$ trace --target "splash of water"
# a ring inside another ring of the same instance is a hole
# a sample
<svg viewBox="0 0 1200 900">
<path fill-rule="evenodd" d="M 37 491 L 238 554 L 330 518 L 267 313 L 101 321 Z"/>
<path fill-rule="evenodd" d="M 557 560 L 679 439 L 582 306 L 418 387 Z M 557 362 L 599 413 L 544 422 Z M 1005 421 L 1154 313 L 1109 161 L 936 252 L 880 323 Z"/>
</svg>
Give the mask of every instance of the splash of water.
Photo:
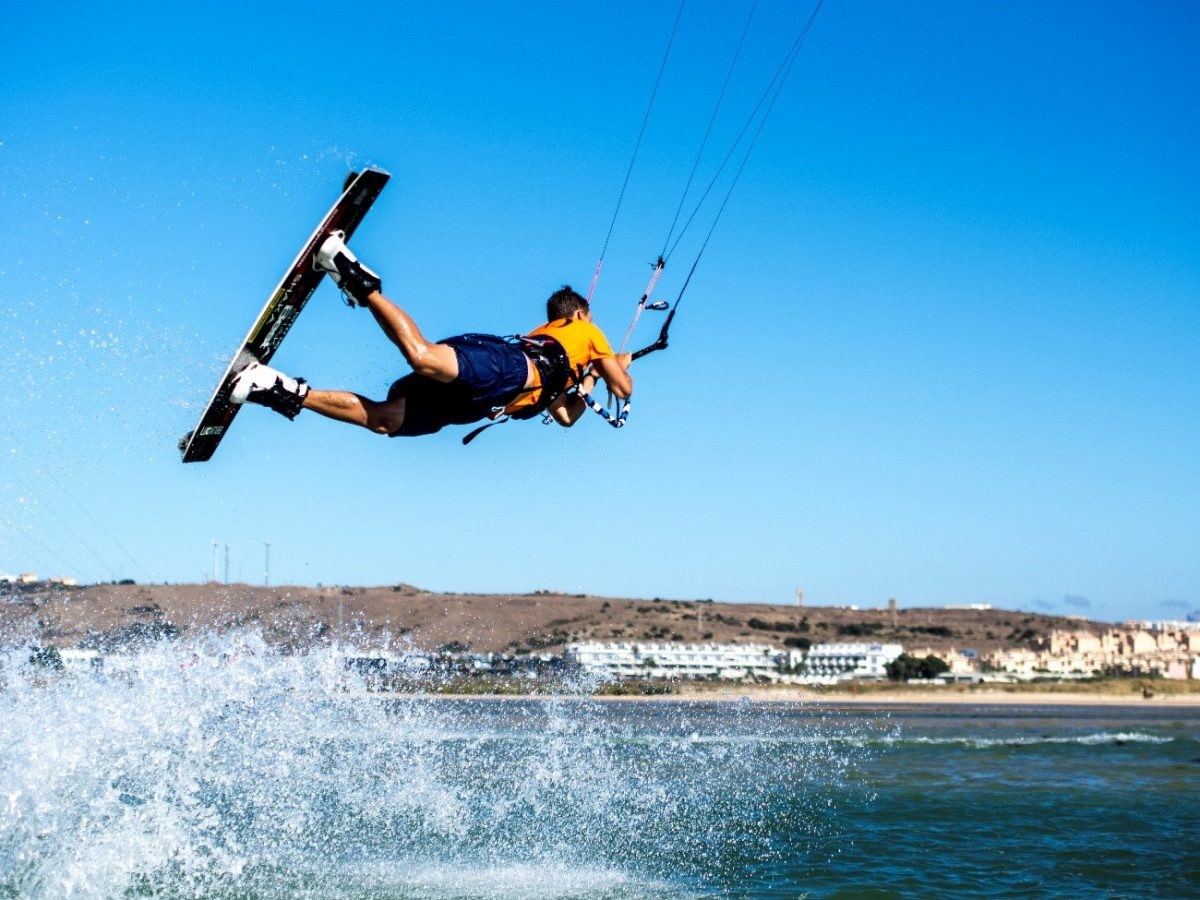
<svg viewBox="0 0 1200 900">
<path fill-rule="evenodd" d="M 28 647 L 7 650 L 0 674 L 0 896 L 189 896 L 334 897 L 677 896 L 720 880 L 722 869 L 768 853 L 778 828 L 827 830 L 829 802 L 821 787 L 848 778 L 857 752 L 816 719 L 802 727 L 756 719 L 752 706 L 601 703 L 574 692 L 546 700 L 492 701 L 372 694 L 332 648 L 288 656 L 251 633 L 150 645 L 99 672 L 57 674 L 31 662 Z"/>
</svg>

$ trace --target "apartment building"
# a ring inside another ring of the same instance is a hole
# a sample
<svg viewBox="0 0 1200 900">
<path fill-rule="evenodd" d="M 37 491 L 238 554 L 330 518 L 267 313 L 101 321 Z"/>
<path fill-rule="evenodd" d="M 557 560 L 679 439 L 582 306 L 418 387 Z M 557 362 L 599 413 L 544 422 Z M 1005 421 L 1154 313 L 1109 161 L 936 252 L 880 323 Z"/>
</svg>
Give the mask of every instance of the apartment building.
<svg viewBox="0 0 1200 900">
<path fill-rule="evenodd" d="M 780 676 L 788 655 L 772 646 L 754 644 L 736 645 L 705 643 L 694 644 L 642 642 L 597 642 L 591 641 L 568 645 L 565 650 L 567 662 L 587 672 L 609 678 L 703 678 L 736 679 L 747 677 L 774 679 Z"/>
<path fill-rule="evenodd" d="M 1197 668 L 1196 662 L 1200 657 L 1200 630 L 1188 627 L 1141 628 L 1117 627 L 1098 633 L 1083 631 L 1055 631 L 1034 647 L 995 651 L 982 657 L 983 661 L 989 668 L 1023 677 L 1032 677 L 1036 675 L 1085 676 L 1112 670 L 1155 673 L 1168 678 L 1187 679 Z"/>
</svg>

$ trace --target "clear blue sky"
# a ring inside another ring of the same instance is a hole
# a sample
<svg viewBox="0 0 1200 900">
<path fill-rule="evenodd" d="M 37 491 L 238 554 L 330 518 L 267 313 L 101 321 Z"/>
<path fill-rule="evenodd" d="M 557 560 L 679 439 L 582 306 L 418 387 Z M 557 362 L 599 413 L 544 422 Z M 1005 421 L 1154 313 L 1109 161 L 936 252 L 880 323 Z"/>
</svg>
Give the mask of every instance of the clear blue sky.
<svg viewBox="0 0 1200 900">
<path fill-rule="evenodd" d="M 0 569 L 101 580 L 197 581 L 211 572 L 213 540 L 229 547 L 231 578 L 261 584 L 268 540 L 273 583 L 412 584 L 437 590 L 505 592 L 544 588 L 601 594 L 789 603 L 801 585 L 810 604 L 927 605 L 975 602 L 1104 618 L 1180 617 L 1200 606 L 1200 8 L 1192 2 L 827 2 L 687 293 L 667 352 L 638 365 L 633 417 L 621 433 L 590 416 L 570 431 L 527 422 L 495 428 L 464 449 L 460 430 L 413 441 L 388 440 L 304 414 L 293 424 L 262 409 L 245 410 L 211 463 L 183 467 L 175 450 L 273 285 L 354 166 L 376 164 L 394 175 L 354 245 L 431 337 L 473 330 L 512 333 L 538 325 L 544 297 L 565 281 L 585 288 L 600 250 L 677 4 L 597 3 L 79 4 L 9 10 L 0 82 Z M 749 4 L 689 2 L 596 296 L 597 321 L 619 340 L 667 231 Z M 322 286 L 274 360 L 312 383 L 378 396 L 407 368 L 368 318 Z M 811 6 L 762 0 L 701 177 L 725 148 Z M 696 250 L 697 226 L 670 262 L 660 294 L 673 297 Z"/>
</svg>

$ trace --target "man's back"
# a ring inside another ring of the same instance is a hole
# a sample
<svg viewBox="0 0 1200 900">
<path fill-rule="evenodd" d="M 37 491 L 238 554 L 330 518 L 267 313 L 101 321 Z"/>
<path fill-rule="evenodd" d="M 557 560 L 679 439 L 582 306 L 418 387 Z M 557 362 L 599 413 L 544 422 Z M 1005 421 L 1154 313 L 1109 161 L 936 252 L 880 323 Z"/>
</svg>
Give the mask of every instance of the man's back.
<svg viewBox="0 0 1200 900">
<path fill-rule="evenodd" d="M 598 326 L 582 318 L 566 318 L 548 322 L 529 333 L 529 337 L 549 337 L 559 344 L 566 353 L 573 380 L 578 380 L 585 369 L 595 361 L 602 359 L 613 358 L 614 354 L 607 338 Z M 540 399 L 540 390 L 534 390 L 521 395 L 504 410 L 510 415 L 537 404 Z M 535 387 L 541 388 L 541 378 L 535 367 Z"/>
</svg>

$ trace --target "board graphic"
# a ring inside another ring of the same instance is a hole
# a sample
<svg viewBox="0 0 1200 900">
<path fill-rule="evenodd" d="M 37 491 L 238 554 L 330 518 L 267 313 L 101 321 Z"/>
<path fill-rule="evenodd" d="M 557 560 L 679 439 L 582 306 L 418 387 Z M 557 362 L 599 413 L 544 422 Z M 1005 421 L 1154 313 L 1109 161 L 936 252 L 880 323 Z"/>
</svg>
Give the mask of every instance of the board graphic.
<svg viewBox="0 0 1200 900">
<path fill-rule="evenodd" d="M 196 427 L 179 442 L 183 463 L 202 462 L 211 458 L 240 408 L 229 400 L 233 381 L 246 366 L 255 361 L 267 364 L 324 276 L 323 272 L 314 270 L 312 262 L 316 250 L 331 231 L 342 230 L 348 241 L 386 184 L 390 176 L 381 170 L 369 168 L 348 177 L 343 193 L 311 235 L 269 298 L 218 384 Z"/>
</svg>

